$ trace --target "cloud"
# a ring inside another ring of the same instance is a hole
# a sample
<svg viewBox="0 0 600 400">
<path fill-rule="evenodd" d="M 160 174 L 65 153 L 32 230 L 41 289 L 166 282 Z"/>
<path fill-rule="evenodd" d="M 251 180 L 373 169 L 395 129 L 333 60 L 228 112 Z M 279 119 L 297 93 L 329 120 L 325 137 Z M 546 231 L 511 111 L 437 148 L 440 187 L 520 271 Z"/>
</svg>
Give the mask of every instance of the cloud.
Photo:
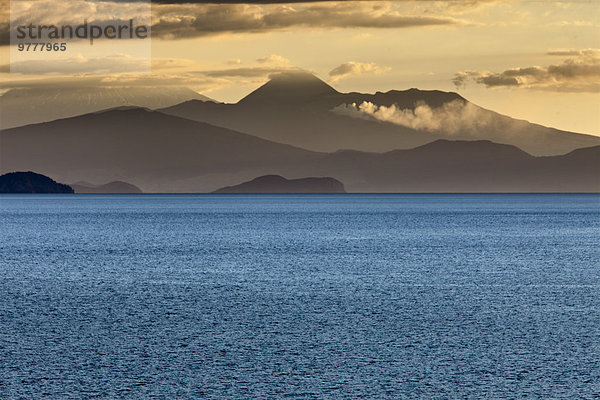
<svg viewBox="0 0 600 400">
<path fill-rule="evenodd" d="M 233 68 L 204 71 L 199 71 L 197 72 L 210 77 L 233 78 L 258 78 L 265 79 L 272 74 L 284 72 L 302 70 L 299 68 L 294 66 L 290 60 L 282 56 L 274 54 L 256 59 L 255 63 L 250 63 L 249 65 Z M 243 64 L 237 59 L 233 65 L 238 65 Z M 231 65 L 233 63 L 227 63 Z"/>
<path fill-rule="evenodd" d="M 340 1 L 338 0 L 249 0 L 251 1 L 245 0 L 153 0 L 152 3 L 165 4 L 184 4 L 188 3 L 199 4 L 275 4 L 288 3 L 325 2 Z M 373 0 L 365 0 L 368 1 L 375 1 Z"/>
<path fill-rule="evenodd" d="M 425 9 L 426 12 L 436 15 L 442 14 L 445 15 L 460 15 L 468 13 L 480 7 L 497 3 L 507 3 L 507 0 L 463 0 L 459 1 L 453 0 L 448 1 L 427 0 L 419 2 Z"/>
<path fill-rule="evenodd" d="M 54 0 L 36 0 L 35 2 L 29 1 L 15 1 L 11 3 L 10 12 L 10 21 L 15 25 L 28 24 L 61 25 L 65 24 L 76 25 L 82 24 L 86 20 L 91 23 L 100 25 L 104 22 L 127 21 L 131 18 L 136 20 L 137 24 L 142 24 L 150 23 L 151 8 L 148 2 L 122 2 L 78 0 L 61 0 L 59 7 Z"/>
<path fill-rule="evenodd" d="M 41 78 L 32 78 L 16 79 L 0 81 L 0 89 L 26 88 L 41 87 L 68 87 L 87 86 L 110 87 L 135 86 L 145 86 L 149 87 L 162 86 L 180 86 L 213 88 L 217 86 L 225 85 L 229 83 L 228 81 L 191 73 L 183 73 L 181 74 L 131 74 L 109 75 L 87 75 L 65 76 L 53 76 Z"/>
<path fill-rule="evenodd" d="M 10 24 L 8 23 L 0 22 L 0 46 L 10 45 Z"/>
<path fill-rule="evenodd" d="M 152 0 L 153 3 L 162 4 L 184 4 L 188 3 L 199 4 L 280 4 L 305 3 L 319 3 L 338 2 L 341 0 Z M 498 0 L 463 0 L 459 1 L 453 0 L 448 1 L 432 0 L 424 0 L 425 2 L 429 2 L 449 8 L 461 10 L 473 8 L 482 4 L 500 1 Z M 411 2 L 415 0 L 394 0 L 397 1 L 406 1 Z M 381 2 L 381 0 L 360 0 L 363 1 L 377 1 Z M 128 0 L 116 0 L 119 1 L 130 1 Z"/>
<path fill-rule="evenodd" d="M 558 56 L 566 56 L 589 57 L 600 57 L 600 49 L 557 49 L 555 50 L 551 50 L 546 53 L 547 55 Z"/>
<path fill-rule="evenodd" d="M 244 78 L 266 78 L 270 75 L 277 73 L 288 72 L 291 70 L 296 70 L 301 71 L 301 69 L 292 67 L 288 68 L 268 67 L 247 67 L 243 68 L 238 68 L 218 70 L 208 71 L 204 71 L 198 72 L 210 77 L 226 77 L 233 78 L 237 77 Z"/>
<path fill-rule="evenodd" d="M 334 83 L 342 79 L 350 76 L 361 75 L 367 73 L 373 73 L 377 74 L 385 72 L 391 69 L 388 67 L 382 67 L 378 66 L 374 63 L 363 63 L 352 61 L 341 64 L 341 65 L 329 71 L 330 80 Z"/>
<path fill-rule="evenodd" d="M 286 66 L 291 64 L 290 60 L 284 57 L 278 55 L 272 54 L 272 55 L 262 58 L 255 60 L 259 63 L 263 64 L 280 65 L 284 65 Z"/>
<path fill-rule="evenodd" d="M 440 13 L 418 11 L 411 7 L 404 7 L 400 3 L 411 4 L 406 1 L 313 1 L 309 2 L 279 1 L 240 2 L 236 1 L 158 1 L 152 5 L 152 38 L 175 39 L 241 33 L 260 33 L 297 28 L 402 28 L 432 26 L 460 25 L 461 21 Z M 137 1 L 108 1 L 92 2 L 84 0 L 67 0 L 68 6 L 55 7 L 55 0 L 38 0 L 34 14 L 24 6 L 12 15 L 13 22 L 17 25 L 34 21 L 39 24 L 50 25 L 80 24 L 86 19 L 95 24 L 103 26 L 115 22 L 115 16 L 124 21 L 147 14 L 148 3 Z M 0 45 L 9 44 L 9 23 L 0 23 Z M 1 15 L 8 14 L 8 7 L 0 8 Z M 1 21 L 9 21 L 7 16 Z M 63 12 L 68 7 L 69 13 Z"/>
<path fill-rule="evenodd" d="M 341 105 L 331 110 L 335 113 L 355 118 L 370 119 L 387 122 L 421 131 L 435 132 L 442 131 L 446 133 L 455 134 L 475 133 L 490 126 L 493 122 L 493 115 L 470 103 L 459 100 L 454 100 L 434 109 L 424 103 L 417 103 L 414 108 L 401 109 L 395 105 L 388 106 L 378 105 L 365 101 L 358 105 L 354 103 Z"/>
<path fill-rule="evenodd" d="M 186 59 L 172 58 L 152 58 L 151 62 L 151 66 L 153 71 L 162 70 L 180 69 L 189 68 L 197 66 L 197 62 L 193 60 Z"/>
<path fill-rule="evenodd" d="M 250 4 L 160 4 L 153 7 L 153 20 L 152 33 L 153 37 L 172 39 L 214 35 L 228 33 L 259 33 L 303 27 L 308 28 L 403 28 L 425 26 L 439 26 L 456 24 L 460 21 L 447 17 L 404 14 L 391 2 L 347 2 L 332 2 L 266 5 Z"/>
<path fill-rule="evenodd" d="M 465 86 L 470 80 L 489 88 L 502 87 L 511 87 L 570 92 L 596 92 L 600 90 L 600 51 L 596 49 L 585 49 L 583 50 L 553 50 L 546 54 L 554 56 L 572 56 L 559 64 L 553 64 L 545 67 L 539 66 L 525 67 L 508 69 L 500 73 L 485 71 L 465 71 L 455 74 L 453 81 L 457 87 Z"/>
<path fill-rule="evenodd" d="M 126 54 L 117 54 L 119 55 L 95 58 L 87 58 L 80 55 L 62 59 L 42 59 L 11 62 L 10 69 L 19 73 L 44 75 L 55 74 L 84 74 L 82 73 L 94 74 L 129 73 L 150 70 L 150 60 L 146 58 L 133 57 Z"/>
<path fill-rule="evenodd" d="M 141 72 L 147 73 L 151 67 L 152 71 L 159 73 L 163 71 L 183 70 L 198 67 L 197 62 L 188 59 L 170 58 L 152 58 L 152 59 L 136 57 L 126 54 L 119 54 L 108 56 L 87 58 L 80 54 L 79 55 L 63 59 L 36 59 L 20 61 L 16 61 L 11 64 L 4 64 L 0 65 L 0 73 L 6 73 L 10 72 L 28 75 L 50 75 L 71 74 L 82 75 L 117 74 Z"/>
<path fill-rule="evenodd" d="M 211 70 L 198 69 L 199 64 L 193 60 L 172 58 L 157 58 L 152 60 L 152 74 L 143 74 L 135 73 L 140 67 L 140 62 L 148 59 L 139 59 L 126 55 L 98 58 L 86 58 L 81 56 L 60 60 L 29 60 L 18 65 L 22 79 L 12 79 L 0 83 L 0 90 L 15 88 L 54 86 L 58 85 L 75 86 L 188 86 L 202 92 L 208 92 L 230 86 L 262 83 L 272 75 L 278 73 L 304 70 L 292 65 L 291 61 L 281 56 L 272 54 L 258 59 L 254 63 L 243 64 L 238 60 L 224 62 L 228 65 L 233 65 L 237 67 Z M 2 64 L 0 68 L 0 73 L 9 73 L 9 64 Z"/>
</svg>

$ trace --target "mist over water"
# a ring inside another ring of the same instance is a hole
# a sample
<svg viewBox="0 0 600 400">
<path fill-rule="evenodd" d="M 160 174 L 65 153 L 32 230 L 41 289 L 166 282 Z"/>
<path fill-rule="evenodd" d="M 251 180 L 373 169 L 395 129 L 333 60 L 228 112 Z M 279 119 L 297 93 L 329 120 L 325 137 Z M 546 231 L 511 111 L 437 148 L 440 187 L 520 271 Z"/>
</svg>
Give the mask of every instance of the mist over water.
<svg viewBox="0 0 600 400">
<path fill-rule="evenodd" d="M 344 399 L 349 398 L 593 398 L 600 394 L 600 234 L 600 196 L 596 195 L 184 195 L 94 196 L 10 195 L 0 197 L 0 398 L 125 398 L 129 399 L 268 398 Z"/>
</svg>

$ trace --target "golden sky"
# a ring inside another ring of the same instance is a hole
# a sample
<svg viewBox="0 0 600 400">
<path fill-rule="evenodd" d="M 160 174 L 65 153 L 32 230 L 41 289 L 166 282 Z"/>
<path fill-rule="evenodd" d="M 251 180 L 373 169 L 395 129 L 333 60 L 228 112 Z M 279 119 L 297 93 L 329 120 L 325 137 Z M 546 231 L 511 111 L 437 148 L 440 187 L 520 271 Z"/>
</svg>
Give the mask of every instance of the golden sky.
<svg viewBox="0 0 600 400">
<path fill-rule="evenodd" d="M 312 72 L 341 91 L 371 92 L 413 88 L 455 91 L 476 104 L 513 117 L 566 130 L 600 135 L 600 2 L 596 1 L 406 1 L 327 1 L 307 3 L 267 4 L 185 4 L 152 4 L 152 74 L 136 74 L 135 67 L 145 54 L 137 54 L 134 43 L 119 43 L 119 53 L 114 55 L 115 42 L 94 44 L 92 54 L 87 43 L 74 43 L 67 53 L 29 64 L 19 73 L 8 73 L 9 46 L 5 39 L 1 47 L 0 90 L 37 85 L 186 86 L 219 101 L 235 102 L 266 81 L 271 73 L 291 69 L 304 69 Z M 65 2 L 38 0 L 49 4 L 44 20 L 78 23 L 81 0 Z M 102 3 L 93 11 L 98 22 L 119 15 L 136 14 L 140 2 Z M 9 3 L 3 0 L 0 7 L 3 18 L 3 34 L 7 31 Z"/>
</svg>

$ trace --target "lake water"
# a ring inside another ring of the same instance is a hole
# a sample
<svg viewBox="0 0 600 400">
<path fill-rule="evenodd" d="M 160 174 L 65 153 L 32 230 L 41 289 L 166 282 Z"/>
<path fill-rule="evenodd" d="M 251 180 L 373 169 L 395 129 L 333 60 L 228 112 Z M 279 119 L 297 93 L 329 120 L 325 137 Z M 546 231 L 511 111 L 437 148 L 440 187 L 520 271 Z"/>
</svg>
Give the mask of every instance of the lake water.
<svg viewBox="0 0 600 400">
<path fill-rule="evenodd" d="M 0 200 L 0 399 L 185 399 L 208 398 L 253 399 L 331 399 L 598 398 L 600 394 L 600 196 L 594 195 L 143 195 L 3 195 Z"/>
</svg>

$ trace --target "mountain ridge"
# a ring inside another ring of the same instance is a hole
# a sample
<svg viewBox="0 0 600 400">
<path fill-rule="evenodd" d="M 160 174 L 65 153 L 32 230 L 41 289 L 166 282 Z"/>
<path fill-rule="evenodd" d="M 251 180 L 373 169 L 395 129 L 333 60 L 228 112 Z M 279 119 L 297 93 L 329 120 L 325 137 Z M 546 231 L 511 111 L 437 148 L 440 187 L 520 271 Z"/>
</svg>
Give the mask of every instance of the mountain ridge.
<svg viewBox="0 0 600 400">
<path fill-rule="evenodd" d="M 295 194 L 322 193 L 346 193 L 343 183 L 331 177 L 314 177 L 291 179 L 287 179 L 279 175 L 264 175 L 236 185 L 223 187 L 212 192 L 218 194 L 270 193 L 274 194 L 281 193 Z"/>
<path fill-rule="evenodd" d="M 91 194 L 95 193 L 102 194 L 104 193 L 109 194 L 138 194 L 143 192 L 136 186 L 126 182 L 120 181 L 114 181 L 99 185 L 94 185 L 87 182 L 80 182 L 74 183 L 70 185 L 76 193 L 87 193 Z"/>
<path fill-rule="evenodd" d="M 89 181 L 94 182 L 126 181 L 146 192 L 210 192 L 225 186 L 230 186 L 264 175 L 279 175 L 294 179 L 310 176 L 331 177 L 343 182 L 348 192 L 600 192 L 600 173 L 597 167 L 600 160 L 600 146 L 576 150 L 560 156 L 535 157 L 513 146 L 485 141 L 456 141 L 441 139 L 415 148 L 378 153 L 358 151 L 316 152 L 270 141 L 243 133 L 154 111 L 127 109 L 95 113 L 44 123 L 0 131 L 0 171 L 35 170 L 65 182 Z"/>
<path fill-rule="evenodd" d="M 139 106 L 153 109 L 167 107 L 192 99 L 198 99 L 204 101 L 215 101 L 208 97 L 200 94 L 186 87 L 157 88 L 137 87 L 103 87 L 87 86 L 77 87 L 65 86 L 61 87 L 50 86 L 38 88 L 28 87 L 11 89 L 0 96 L 0 111 L 2 115 L 0 122 L 0 129 L 4 129 L 67 118 L 116 107 Z"/>
<path fill-rule="evenodd" d="M 286 75 L 280 75 L 254 91 L 237 103 L 229 104 L 201 103 L 196 101 L 186 102 L 157 110 L 165 113 L 228 128 L 270 140 L 318 152 L 331 152 L 342 149 L 377 152 L 412 148 L 439 139 L 462 140 L 474 140 L 487 139 L 497 143 L 512 144 L 536 156 L 563 154 L 576 148 L 600 145 L 600 137 L 550 128 L 509 117 L 474 105 L 457 93 L 437 90 L 420 90 L 415 88 L 373 93 L 341 93 L 311 74 L 296 72 L 293 79 Z M 368 102 L 374 107 L 396 107 L 398 114 L 395 118 L 377 119 L 375 115 L 360 111 L 357 106 Z M 426 129 L 419 129 L 408 126 L 416 120 L 423 119 L 430 114 L 439 116 L 437 121 L 422 121 L 421 125 L 432 126 Z M 312 88 L 317 87 L 322 89 L 303 90 L 297 81 L 309 81 Z M 413 114 L 419 105 L 430 107 L 426 114 Z M 278 95 L 272 87 L 289 89 Z M 289 88 L 296 89 L 298 93 L 291 93 Z M 405 119 L 403 124 L 393 122 Z"/>
<path fill-rule="evenodd" d="M 27 168 L 42 172 L 53 173 L 63 181 L 71 182 L 84 181 L 104 182 L 118 180 L 132 183 L 146 192 L 171 180 L 173 174 L 179 179 L 194 177 L 199 169 L 202 173 L 231 174 L 237 179 L 260 175 L 264 167 L 272 165 L 294 165 L 314 161 L 320 154 L 255 137 L 228 129 L 152 111 L 137 108 L 124 110 L 112 110 L 101 113 L 93 113 L 0 131 L 0 171 L 20 170 Z"/>
</svg>

